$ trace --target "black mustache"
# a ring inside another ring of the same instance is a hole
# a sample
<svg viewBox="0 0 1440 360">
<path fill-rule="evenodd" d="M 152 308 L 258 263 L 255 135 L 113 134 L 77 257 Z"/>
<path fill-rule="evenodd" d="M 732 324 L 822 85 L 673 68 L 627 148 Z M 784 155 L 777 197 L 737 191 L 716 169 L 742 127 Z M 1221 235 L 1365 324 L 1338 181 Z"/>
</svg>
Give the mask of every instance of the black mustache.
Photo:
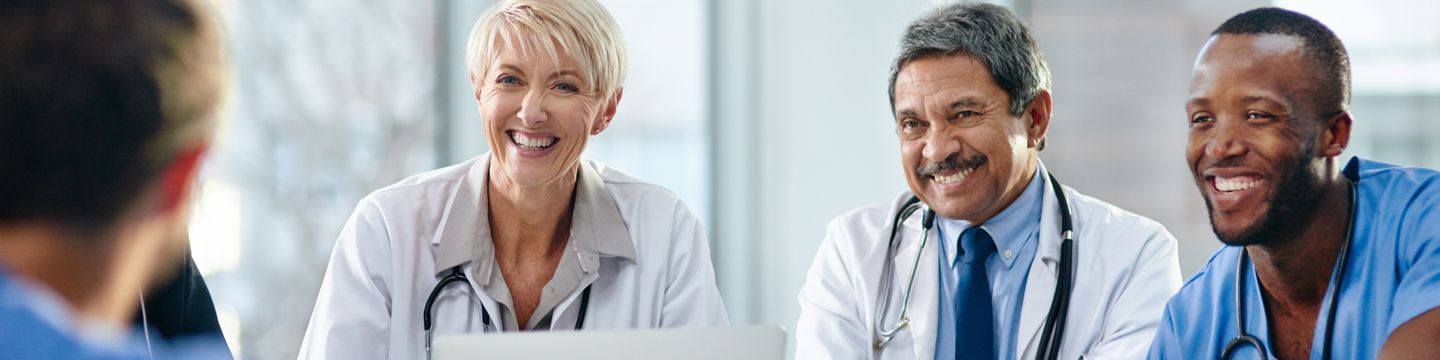
<svg viewBox="0 0 1440 360">
<path fill-rule="evenodd" d="M 983 154 L 976 154 L 964 159 L 960 159 L 959 154 L 953 154 L 943 160 L 920 166 L 915 170 L 918 177 L 924 177 L 931 176 L 937 173 L 955 170 L 968 170 L 980 167 L 988 162 L 988 158 Z"/>
</svg>

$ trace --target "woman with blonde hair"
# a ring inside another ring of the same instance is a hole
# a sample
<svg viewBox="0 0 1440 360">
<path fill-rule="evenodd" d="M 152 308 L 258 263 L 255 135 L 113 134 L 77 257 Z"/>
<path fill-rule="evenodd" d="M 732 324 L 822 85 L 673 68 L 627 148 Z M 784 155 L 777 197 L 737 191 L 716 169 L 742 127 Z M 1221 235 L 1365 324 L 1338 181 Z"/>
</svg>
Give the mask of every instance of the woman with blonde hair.
<svg viewBox="0 0 1440 360">
<path fill-rule="evenodd" d="M 627 54 L 618 26 L 608 12 L 594 0 L 509 0 L 499 2 L 480 18 L 471 33 L 466 60 L 490 152 L 460 164 L 419 174 L 376 191 L 362 200 L 338 238 L 299 356 L 318 359 L 427 358 L 432 335 L 487 332 L 648 328 L 727 325 L 726 312 L 716 286 L 703 226 L 674 193 L 581 156 L 589 138 L 607 129 L 622 98 Z"/>
</svg>

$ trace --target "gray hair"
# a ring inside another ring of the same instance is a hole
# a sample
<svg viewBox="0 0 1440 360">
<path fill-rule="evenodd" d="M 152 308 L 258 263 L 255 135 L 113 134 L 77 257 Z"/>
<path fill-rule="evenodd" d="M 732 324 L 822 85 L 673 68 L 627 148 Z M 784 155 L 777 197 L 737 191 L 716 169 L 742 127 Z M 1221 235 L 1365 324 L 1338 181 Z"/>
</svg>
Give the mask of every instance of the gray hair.
<svg viewBox="0 0 1440 360">
<path fill-rule="evenodd" d="M 1008 9 L 993 4 L 951 4 L 934 9 L 912 22 L 906 29 L 900 41 L 899 50 L 891 68 L 888 90 L 892 113 L 895 109 L 895 83 L 901 68 L 910 62 L 929 57 L 957 55 L 968 55 L 987 66 L 993 81 L 1011 98 L 1009 110 L 1012 116 L 1019 116 L 1041 91 L 1048 91 L 1051 86 L 1050 73 L 1046 62 L 1028 28 L 1020 18 Z"/>
</svg>

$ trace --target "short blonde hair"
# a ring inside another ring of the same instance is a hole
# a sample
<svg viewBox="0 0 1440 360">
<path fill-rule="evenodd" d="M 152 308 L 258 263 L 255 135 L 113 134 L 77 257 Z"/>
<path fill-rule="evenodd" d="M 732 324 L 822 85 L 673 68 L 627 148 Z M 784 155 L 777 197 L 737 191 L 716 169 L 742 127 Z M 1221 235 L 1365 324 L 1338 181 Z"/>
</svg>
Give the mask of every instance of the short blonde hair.
<svg viewBox="0 0 1440 360">
<path fill-rule="evenodd" d="M 473 77 L 483 77 L 501 49 L 517 49 L 523 53 L 538 50 L 558 61 L 557 43 L 578 65 L 590 89 L 598 90 L 597 96 L 609 97 L 622 86 L 628 66 L 626 48 L 618 25 L 607 10 L 595 0 L 502 0 L 489 9 L 475 24 L 468 39 L 467 64 Z"/>
</svg>

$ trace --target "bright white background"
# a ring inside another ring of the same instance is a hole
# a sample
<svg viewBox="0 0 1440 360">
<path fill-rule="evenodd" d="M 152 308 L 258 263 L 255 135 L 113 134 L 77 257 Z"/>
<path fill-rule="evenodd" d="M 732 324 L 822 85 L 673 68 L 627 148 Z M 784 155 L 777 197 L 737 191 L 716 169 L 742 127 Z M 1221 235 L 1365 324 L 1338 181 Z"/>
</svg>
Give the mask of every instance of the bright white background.
<svg viewBox="0 0 1440 360">
<path fill-rule="evenodd" d="M 936 1 L 786 0 L 602 0 L 618 20 L 629 43 L 632 64 L 623 102 L 613 126 L 594 140 L 586 154 L 678 192 L 708 226 L 721 288 L 734 323 L 792 326 L 798 310 L 794 300 L 828 220 L 852 208 L 886 201 L 905 187 L 885 93 L 890 59 L 903 25 Z M 232 349 L 246 359 L 293 359 L 336 235 L 360 196 L 406 176 L 480 155 L 486 148 L 463 65 L 465 36 L 488 2 L 475 0 L 368 1 L 215 1 L 224 19 L 234 66 L 231 96 L 215 151 L 207 166 L 190 236 L 196 260 L 209 281 Z M 1217 246 L 1184 163 L 1185 121 L 1183 106 L 1191 62 L 1210 31 L 1227 17 L 1268 2 L 1255 0 L 1185 1 L 1108 0 L 1101 1 L 1001 0 L 1029 21 L 1053 70 L 1055 117 L 1044 161 L 1062 180 L 1081 191 L 1162 222 L 1180 239 L 1182 270 L 1192 274 Z M 1432 21 L 1440 6 L 1424 0 L 1350 1 L 1280 1 L 1329 24 L 1347 44 L 1354 62 L 1356 135 L 1351 152 L 1395 163 L 1440 167 L 1440 125 L 1431 120 L 1440 112 L 1440 23 Z M 1081 239 L 1081 246 L 1103 246 L 1104 239 Z"/>
</svg>

